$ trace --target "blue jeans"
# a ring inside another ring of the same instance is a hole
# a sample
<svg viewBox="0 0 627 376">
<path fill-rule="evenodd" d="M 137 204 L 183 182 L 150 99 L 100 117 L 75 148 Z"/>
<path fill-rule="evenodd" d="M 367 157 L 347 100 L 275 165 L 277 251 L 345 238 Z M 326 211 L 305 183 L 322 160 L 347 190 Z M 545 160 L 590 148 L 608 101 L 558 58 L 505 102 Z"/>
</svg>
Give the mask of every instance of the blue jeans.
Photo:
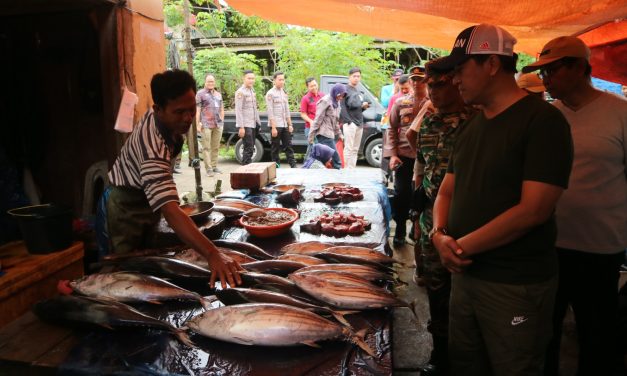
<svg viewBox="0 0 627 376">
<path fill-rule="evenodd" d="M 333 168 L 337 169 L 341 169 L 341 160 L 337 151 L 334 139 L 326 137 L 321 135 L 317 135 L 316 138 L 317 142 L 319 143 L 330 147 L 335 151 L 332 158 Z"/>
</svg>

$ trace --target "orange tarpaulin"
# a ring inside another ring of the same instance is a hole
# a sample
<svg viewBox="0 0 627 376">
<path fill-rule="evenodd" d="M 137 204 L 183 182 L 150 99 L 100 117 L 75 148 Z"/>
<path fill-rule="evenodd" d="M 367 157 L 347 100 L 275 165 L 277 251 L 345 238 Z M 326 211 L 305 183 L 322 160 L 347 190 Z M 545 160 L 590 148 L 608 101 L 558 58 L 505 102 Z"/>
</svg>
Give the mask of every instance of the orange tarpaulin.
<svg viewBox="0 0 627 376">
<path fill-rule="evenodd" d="M 466 27 L 479 23 L 490 23 L 502 26 L 518 39 L 516 50 L 535 56 L 546 42 L 555 37 L 563 35 L 581 35 L 587 43 L 604 46 L 601 50 L 612 49 L 612 45 L 623 46 L 627 38 L 624 20 L 627 16 L 627 0 L 568 0 L 472 0 L 413 0 L 227 0 L 230 6 L 247 15 L 255 15 L 272 21 L 321 29 L 354 33 L 434 47 L 450 49 L 457 34 Z M 621 62 L 617 66 L 626 66 L 627 62 L 623 54 L 617 56 Z M 605 31 L 594 34 L 595 29 L 605 25 Z M 621 74 L 622 82 L 627 81 L 627 75 Z"/>
</svg>

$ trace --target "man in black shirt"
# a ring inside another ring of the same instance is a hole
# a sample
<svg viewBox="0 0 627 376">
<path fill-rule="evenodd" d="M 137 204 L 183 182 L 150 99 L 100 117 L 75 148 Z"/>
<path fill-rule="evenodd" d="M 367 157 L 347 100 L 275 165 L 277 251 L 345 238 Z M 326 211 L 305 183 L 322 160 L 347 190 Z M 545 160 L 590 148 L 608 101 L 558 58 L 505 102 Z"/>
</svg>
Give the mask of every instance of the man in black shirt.
<svg viewBox="0 0 627 376">
<path fill-rule="evenodd" d="M 347 86 L 347 93 L 341 104 L 340 121 L 344 137 L 344 154 L 345 168 L 355 168 L 358 156 L 359 149 L 363 132 L 363 116 L 362 112 L 370 106 L 369 102 L 365 101 L 363 94 L 356 88 L 361 79 L 361 72 L 358 67 L 354 67 L 349 72 L 349 83 Z"/>
<path fill-rule="evenodd" d="M 513 52 L 515 38 L 499 27 L 482 24 L 465 29 L 456 39 L 451 55 L 437 63 L 441 69 L 454 68 L 454 83 L 458 84 L 461 96 L 466 103 L 479 106 L 482 110 L 468 122 L 457 139 L 448 169 L 435 202 L 433 229 L 429 235 L 444 265 L 453 275 L 450 304 L 449 351 L 452 375 L 542 375 L 545 351 L 551 332 L 551 319 L 557 284 L 557 262 L 555 252 L 556 225 L 553 214 L 559 197 L 567 186 L 572 162 L 572 142 L 569 126 L 562 114 L 549 104 L 517 87 L 514 77 L 516 56 Z"/>
</svg>

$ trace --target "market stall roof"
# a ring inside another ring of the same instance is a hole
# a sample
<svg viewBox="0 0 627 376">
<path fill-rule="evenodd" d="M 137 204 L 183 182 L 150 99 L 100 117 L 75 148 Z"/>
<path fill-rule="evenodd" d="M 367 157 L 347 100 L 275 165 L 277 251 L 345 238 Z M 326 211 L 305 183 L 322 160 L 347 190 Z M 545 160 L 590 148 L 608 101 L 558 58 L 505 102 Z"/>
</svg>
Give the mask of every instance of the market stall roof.
<svg viewBox="0 0 627 376">
<path fill-rule="evenodd" d="M 266 0 L 262 2 L 253 0 L 228 0 L 228 4 L 244 14 L 257 16 L 277 22 L 329 30 L 369 35 L 375 37 L 399 40 L 439 48 L 450 49 L 457 34 L 466 27 L 479 23 L 499 24 L 513 34 L 518 40 L 515 50 L 536 56 L 546 42 L 555 37 L 565 35 L 580 35 L 593 50 L 593 63 L 604 65 L 602 79 L 627 83 L 625 54 L 615 54 L 615 48 L 624 53 L 627 39 L 627 2 L 623 0 L 544 0 L 399 0 Z M 606 69 L 615 62 L 616 69 Z M 618 63 L 607 58 L 618 58 Z M 596 56 L 598 47 L 600 56 Z"/>
</svg>

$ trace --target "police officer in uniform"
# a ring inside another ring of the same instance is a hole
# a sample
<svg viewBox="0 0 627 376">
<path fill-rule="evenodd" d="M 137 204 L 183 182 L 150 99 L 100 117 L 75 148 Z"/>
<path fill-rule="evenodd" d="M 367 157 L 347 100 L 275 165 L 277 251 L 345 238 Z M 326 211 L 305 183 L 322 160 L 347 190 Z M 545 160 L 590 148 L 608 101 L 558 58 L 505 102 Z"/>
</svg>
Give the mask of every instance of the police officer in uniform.
<svg viewBox="0 0 627 376">
<path fill-rule="evenodd" d="M 394 180 L 395 195 L 394 200 L 394 219 L 396 223 L 396 228 L 393 243 L 396 247 L 405 244 L 406 232 L 406 223 L 409 217 L 409 203 L 412 193 L 412 177 L 415 154 L 405 135 L 407 130 L 413 121 L 426 97 L 425 87 L 423 83 L 424 75 L 424 68 L 416 66 L 411 68 L 409 72 L 412 85 L 412 92 L 397 99 L 390 110 L 390 127 L 386 133 L 386 140 L 384 148 L 384 157 L 390 157 L 389 165 L 390 171 L 395 171 Z"/>
<path fill-rule="evenodd" d="M 245 70 L 243 78 L 243 84 L 235 93 L 235 97 L 236 127 L 239 128 L 239 137 L 243 139 L 244 148 L 242 156 L 242 164 L 245 165 L 251 163 L 254 152 L 255 141 L 260 127 L 260 118 L 255 93 L 253 88 L 255 81 L 255 74 L 249 70 Z"/>
<path fill-rule="evenodd" d="M 291 121 L 288 100 L 288 96 L 284 90 L 285 80 L 285 76 L 283 72 L 275 72 L 273 76 L 274 85 L 267 93 L 265 98 L 267 107 L 268 117 L 268 126 L 271 127 L 271 152 L 272 160 L 280 167 L 280 154 L 281 149 L 285 152 L 287 160 L 291 168 L 297 167 L 292 146 L 292 137 L 293 129 Z"/>
</svg>

